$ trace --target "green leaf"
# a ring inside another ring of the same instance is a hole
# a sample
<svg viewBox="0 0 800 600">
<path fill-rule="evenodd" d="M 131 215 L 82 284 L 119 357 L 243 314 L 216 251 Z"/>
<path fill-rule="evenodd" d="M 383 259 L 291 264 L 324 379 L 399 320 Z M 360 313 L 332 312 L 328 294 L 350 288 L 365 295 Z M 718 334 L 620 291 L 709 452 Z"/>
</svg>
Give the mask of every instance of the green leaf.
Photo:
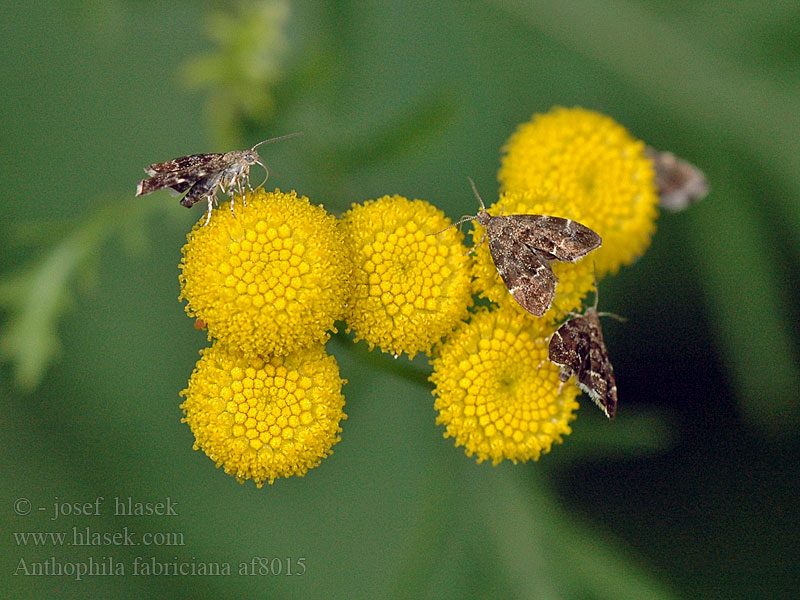
<svg viewBox="0 0 800 600">
<path fill-rule="evenodd" d="M 58 323 L 72 303 L 72 287 L 81 274 L 86 282 L 92 277 L 87 268 L 93 265 L 101 247 L 114 232 L 121 228 L 133 227 L 148 214 L 164 207 L 163 198 L 158 195 L 139 199 L 135 202 L 114 200 L 108 202 L 48 249 L 39 257 L 12 274 L 3 274 L 0 278 L 0 304 L 9 314 L 0 332 L 0 359 L 14 364 L 16 386 L 29 393 L 40 383 L 47 367 L 57 358 L 60 347 L 58 332 Z"/>
<path fill-rule="evenodd" d="M 646 598 L 650 600 L 667 600 L 675 597 L 647 572 L 620 544 L 608 540 L 607 534 L 567 511 L 548 492 L 549 484 L 543 479 L 533 476 L 532 484 L 526 481 L 526 472 L 518 466 L 505 466 L 483 470 L 481 477 L 469 478 L 468 484 L 475 495 L 475 514 L 484 521 L 490 538 L 487 543 L 496 547 L 508 578 L 517 585 L 515 597 L 544 598 L 583 597 L 615 599 Z M 528 474 L 537 467 L 533 464 Z"/>
</svg>

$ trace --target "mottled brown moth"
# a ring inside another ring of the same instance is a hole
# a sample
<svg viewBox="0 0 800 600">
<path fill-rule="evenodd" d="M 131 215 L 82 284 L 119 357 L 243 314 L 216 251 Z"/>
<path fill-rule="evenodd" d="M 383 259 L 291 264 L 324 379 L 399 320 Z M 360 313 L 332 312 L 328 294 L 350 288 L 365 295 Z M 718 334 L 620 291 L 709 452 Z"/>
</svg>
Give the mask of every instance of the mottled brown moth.
<svg viewBox="0 0 800 600">
<path fill-rule="evenodd" d="M 548 349 L 549 360 L 560 367 L 559 377 L 562 382 L 566 382 L 575 373 L 579 388 L 587 393 L 608 418 L 614 418 L 617 405 L 617 389 L 613 370 L 604 341 L 599 317 L 606 316 L 621 318 L 609 313 L 598 313 L 597 308 L 597 293 L 594 306 L 588 308 L 583 314 L 571 313 L 573 318 L 569 319 L 558 328 L 551 338 Z"/>
<path fill-rule="evenodd" d="M 484 237 L 473 249 L 477 248 L 488 236 L 489 250 L 496 268 L 509 292 L 522 307 L 535 316 L 542 316 L 550 307 L 555 294 L 557 279 L 550 265 L 550 261 L 556 260 L 568 262 L 575 262 L 601 245 L 601 238 L 596 232 L 573 220 L 554 216 L 521 214 L 493 216 L 488 213 L 473 181 L 469 179 L 476 197 L 480 203 L 481 209 L 476 216 L 463 219 L 456 224 L 469 220 L 474 220 L 487 229 Z"/>
<path fill-rule="evenodd" d="M 705 175 L 700 169 L 670 152 L 661 152 L 649 146 L 645 149 L 646 156 L 652 160 L 655 171 L 655 180 L 659 198 L 659 206 L 663 209 L 674 212 L 683 210 L 692 204 L 702 199 L 708 194 L 709 188 Z"/>
<path fill-rule="evenodd" d="M 249 170 L 252 165 L 257 164 L 264 168 L 266 172 L 265 182 L 269 175 L 269 171 L 256 150 L 259 146 L 302 134 L 294 133 L 261 141 L 248 150 L 222 153 L 195 154 L 149 165 L 144 171 L 151 177 L 138 182 L 136 197 L 167 187 L 173 194 L 184 195 L 179 203 L 189 208 L 202 199 L 208 201 L 208 211 L 205 225 L 209 223 L 213 206 L 217 204 L 217 192 L 220 190 L 230 196 L 232 215 L 234 211 L 234 193 L 238 192 L 246 206 L 245 185 L 252 191 L 249 180 Z"/>
</svg>

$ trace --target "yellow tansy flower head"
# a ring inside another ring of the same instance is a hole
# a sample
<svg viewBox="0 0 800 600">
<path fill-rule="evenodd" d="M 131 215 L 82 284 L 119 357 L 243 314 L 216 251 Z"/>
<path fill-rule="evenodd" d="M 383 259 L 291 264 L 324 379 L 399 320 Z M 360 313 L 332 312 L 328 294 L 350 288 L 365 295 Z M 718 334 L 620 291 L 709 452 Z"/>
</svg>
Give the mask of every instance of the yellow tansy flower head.
<svg viewBox="0 0 800 600">
<path fill-rule="evenodd" d="M 586 224 L 580 212 L 574 188 L 562 188 L 543 186 L 534 191 L 512 192 L 502 194 L 498 202 L 489 207 L 488 211 L 492 216 L 516 214 L 539 214 L 567 218 Z M 579 307 L 583 297 L 593 288 L 593 260 L 600 248 L 574 263 L 552 260 L 551 267 L 558 280 L 552 306 L 541 318 L 552 322 L 564 314 Z M 504 283 L 491 256 L 487 239 L 472 254 L 474 258 L 473 272 L 475 292 L 506 309 L 532 317 L 511 295 Z M 473 220 L 472 243 L 477 245 L 484 237 L 486 229 Z"/>
<path fill-rule="evenodd" d="M 188 301 L 186 312 L 206 323 L 210 338 L 216 338 L 246 353 L 259 354 L 285 354 L 299 348 L 326 341 L 336 319 L 341 318 L 350 288 L 351 265 L 345 253 L 342 234 L 334 217 L 295 193 L 258 191 L 248 194 L 246 207 L 239 206 L 234 217 L 228 210 L 218 209 L 206 227 L 201 220 L 188 235 L 181 264 L 181 297 Z"/>
<path fill-rule="evenodd" d="M 543 319 L 534 319 L 503 309 L 492 311 L 482 309 L 437 348 L 431 379 L 435 386 L 437 422 L 446 426 L 445 437 L 454 437 L 457 446 L 463 446 L 468 456 L 476 455 L 479 463 L 490 458 L 495 465 L 505 459 L 519 461 L 536 460 L 571 431 L 568 423 L 575 418 L 577 386 L 560 384 L 557 367 L 548 360 L 547 342 L 553 328 Z"/>
<path fill-rule="evenodd" d="M 275 356 L 265 359 L 245 355 L 217 342 L 204 350 L 189 381 L 188 388 L 181 393 L 186 398 L 181 407 L 196 439 L 194 449 L 201 449 L 229 474 L 241 481 L 252 478 L 260 488 L 264 481 L 271 483 L 278 477 L 302 476 L 331 452 L 331 447 L 340 440 L 340 421 L 346 418 L 341 390 L 343 384 L 335 358 L 326 354 L 321 343 L 285 356 Z"/>
<path fill-rule="evenodd" d="M 631 136 L 626 129 L 607 116 L 580 108 L 556 108 L 546 114 L 535 115 L 531 121 L 521 125 L 506 143 L 498 177 L 504 191 L 517 191 L 535 189 L 545 184 L 569 185 L 577 188 L 576 199 L 580 199 L 579 208 L 583 214 L 582 223 L 594 230 L 603 237 L 603 246 L 592 254 L 598 277 L 616 272 L 621 265 L 629 264 L 644 252 L 654 231 L 657 214 L 657 199 L 652 162 L 644 155 L 645 145 Z"/>
<path fill-rule="evenodd" d="M 427 352 L 466 317 L 471 303 L 470 260 L 462 243 L 463 235 L 456 227 L 443 232 L 451 223 L 443 212 L 427 202 L 396 196 L 386 196 L 354 207 L 342 216 L 342 226 L 354 265 L 354 291 L 346 317 L 347 325 L 355 332 L 356 337 L 395 355 L 405 352 L 412 356 L 418 352 Z"/>
</svg>

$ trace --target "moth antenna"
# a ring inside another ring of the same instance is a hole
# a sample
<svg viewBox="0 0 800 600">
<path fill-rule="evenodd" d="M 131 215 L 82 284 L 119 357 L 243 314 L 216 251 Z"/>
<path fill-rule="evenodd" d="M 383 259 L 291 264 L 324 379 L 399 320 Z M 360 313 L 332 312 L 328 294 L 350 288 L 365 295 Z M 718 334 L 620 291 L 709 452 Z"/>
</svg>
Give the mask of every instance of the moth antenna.
<svg viewBox="0 0 800 600">
<path fill-rule="evenodd" d="M 270 143 L 301 135 L 303 135 L 303 132 L 297 132 L 295 133 L 289 134 L 268 139 L 260 142 L 254 145 L 251 149 L 251 151 L 255 151 L 259 146 Z M 264 179 L 258 187 L 264 186 L 269 177 L 269 170 L 267 166 L 260 160 L 256 160 L 255 162 L 264 168 L 266 175 Z M 248 187 L 250 184 L 248 176 Z M 255 156 L 258 156 L 257 152 Z"/>
<path fill-rule="evenodd" d="M 461 225 L 465 222 L 477 219 L 477 216 L 468 216 L 466 217 L 462 217 L 459 221 L 436 233 L 428 235 L 437 235 L 453 227 Z M 482 212 L 486 211 L 484 203 L 482 199 L 472 178 L 468 177 L 467 178 L 471 185 L 474 193 L 476 197 L 479 201 L 481 206 Z"/>
<path fill-rule="evenodd" d="M 597 308 L 599 299 L 599 289 L 597 281 L 596 272 L 596 268 L 593 274 L 594 278 L 595 292 L 595 296 L 594 309 L 599 317 L 610 317 L 620 322 L 626 322 L 627 318 L 621 316 L 614 313 L 604 312 L 597 312 Z"/>
<path fill-rule="evenodd" d="M 486 211 L 485 205 L 479 193 L 475 183 L 471 177 L 467 177 L 467 178 L 471 185 L 473 191 L 481 206 L 482 212 Z"/>
<path fill-rule="evenodd" d="M 593 278 L 594 282 L 595 292 L 594 310 L 596 311 L 598 306 L 599 298 L 599 290 L 597 278 L 596 273 L 596 264 L 593 260 Z"/>
<path fill-rule="evenodd" d="M 259 160 L 260 161 L 256 161 L 256 163 L 264 168 L 266 174 L 264 180 L 256 187 L 262 187 L 269 177 L 269 170 L 267 166 L 262 162 Z M 248 186 L 249 184 L 249 178 L 248 180 Z"/>
<path fill-rule="evenodd" d="M 260 146 L 266 144 L 285 139 L 298 136 L 303 134 L 303 132 L 297 132 L 295 133 L 289 134 L 268 139 L 262 141 L 254 145 L 250 150 L 254 150 Z"/>
<path fill-rule="evenodd" d="M 452 228 L 460 225 L 467 221 L 474 220 L 478 217 L 475 216 L 467 216 L 462 218 L 455 223 L 454 223 L 442 230 L 435 233 L 429 234 L 427 236 L 438 235 Z"/>
</svg>

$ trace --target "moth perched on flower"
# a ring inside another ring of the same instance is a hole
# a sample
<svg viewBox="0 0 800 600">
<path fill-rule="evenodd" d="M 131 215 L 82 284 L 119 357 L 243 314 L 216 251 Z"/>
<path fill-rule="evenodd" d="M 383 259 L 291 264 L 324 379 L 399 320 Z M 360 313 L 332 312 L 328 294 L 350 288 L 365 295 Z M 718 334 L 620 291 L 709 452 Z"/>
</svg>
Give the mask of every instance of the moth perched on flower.
<svg viewBox="0 0 800 600">
<path fill-rule="evenodd" d="M 456 224 L 473 219 L 486 229 L 491 257 L 506 287 L 513 297 L 525 310 L 536 316 L 543 316 L 552 304 L 558 280 L 549 262 L 556 260 L 573 263 L 602 245 L 601 237 L 593 230 L 571 219 L 541 214 L 518 214 L 493 216 L 488 213 L 473 181 L 469 180 L 482 208 L 476 216 L 463 219 Z M 476 247 L 481 245 L 483 238 Z"/>
<path fill-rule="evenodd" d="M 234 213 L 234 192 L 238 192 L 245 203 L 244 184 L 246 179 L 248 188 L 252 191 L 249 182 L 249 168 L 256 163 L 266 170 L 265 182 L 269 175 L 269 171 L 256 150 L 259 146 L 303 134 L 294 133 L 265 140 L 255 145 L 250 150 L 190 155 L 150 165 L 144 169 L 150 177 L 139 182 L 137 186 L 136 197 L 164 188 L 169 188 L 179 195 L 185 194 L 179 203 L 189 208 L 201 200 L 207 200 L 209 206 L 205 225 L 210 221 L 212 208 L 217 202 L 216 194 L 219 189 L 230 195 L 231 213 Z"/>
<path fill-rule="evenodd" d="M 552 336 L 548 346 L 549 360 L 560 367 L 559 376 L 562 382 L 567 382 L 572 375 L 576 375 L 576 382 L 579 388 L 587 393 L 608 418 L 613 419 L 616 413 L 617 401 L 617 389 L 613 369 L 603 337 L 600 321 L 600 316 L 609 316 L 621 320 L 625 320 L 611 313 L 597 312 L 598 295 L 595 291 L 595 303 L 583 313 L 572 313 L 572 317 L 560 326 Z"/>
</svg>

